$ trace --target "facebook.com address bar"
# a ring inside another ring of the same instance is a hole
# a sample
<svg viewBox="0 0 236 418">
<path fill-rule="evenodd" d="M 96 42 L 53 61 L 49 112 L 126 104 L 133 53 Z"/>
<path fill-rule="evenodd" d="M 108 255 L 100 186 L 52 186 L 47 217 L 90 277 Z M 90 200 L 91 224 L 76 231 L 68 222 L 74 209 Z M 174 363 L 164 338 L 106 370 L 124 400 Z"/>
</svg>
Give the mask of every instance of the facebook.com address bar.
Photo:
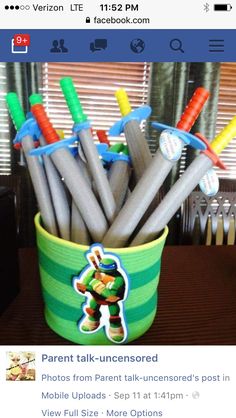
<svg viewBox="0 0 236 418">
<path fill-rule="evenodd" d="M 127 17 L 98 17 L 96 16 L 93 18 L 94 24 L 148 24 L 150 23 L 150 19 L 148 18 L 132 18 L 125 16 Z"/>
</svg>

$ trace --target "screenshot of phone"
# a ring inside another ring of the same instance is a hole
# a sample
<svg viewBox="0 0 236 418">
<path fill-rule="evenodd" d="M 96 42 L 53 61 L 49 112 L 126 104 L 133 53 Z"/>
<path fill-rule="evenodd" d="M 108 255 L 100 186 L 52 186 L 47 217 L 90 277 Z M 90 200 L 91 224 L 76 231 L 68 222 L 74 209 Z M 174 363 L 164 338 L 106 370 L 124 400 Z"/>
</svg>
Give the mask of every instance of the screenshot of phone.
<svg viewBox="0 0 236 418">
<path fill-rule="evenodd" d="M 236 287 L 236 102 L 235 3 L 170 1 L 159 4 L 150 0 L 93 2 L 3 0 L 0 6 L 0 219 L 1 231 L 0 274 L 2 286 L 0 296 L 0 380 L 2 389 L 1 414 L 4 418 L 78 417 L 94 417 L 235 418 Z"/>
</svg>

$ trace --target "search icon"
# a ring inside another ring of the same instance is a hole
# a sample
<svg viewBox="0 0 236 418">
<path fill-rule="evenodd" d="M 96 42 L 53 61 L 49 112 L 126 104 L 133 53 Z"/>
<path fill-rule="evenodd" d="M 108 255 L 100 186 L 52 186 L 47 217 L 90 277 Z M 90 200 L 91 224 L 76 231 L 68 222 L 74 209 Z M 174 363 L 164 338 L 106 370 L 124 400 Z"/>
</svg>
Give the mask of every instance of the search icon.
<svg viewBox="0 0 236 418">
<path fill-rule="evenodd" d="M 184 51 L 182 47 L 182 41 L 180 39 L 176 38 L 174 40 L 173 38 L 170 42 L 170 48 L 174 51 L 182 51 L 180 52 L 184 53 Z"/>
</svg>

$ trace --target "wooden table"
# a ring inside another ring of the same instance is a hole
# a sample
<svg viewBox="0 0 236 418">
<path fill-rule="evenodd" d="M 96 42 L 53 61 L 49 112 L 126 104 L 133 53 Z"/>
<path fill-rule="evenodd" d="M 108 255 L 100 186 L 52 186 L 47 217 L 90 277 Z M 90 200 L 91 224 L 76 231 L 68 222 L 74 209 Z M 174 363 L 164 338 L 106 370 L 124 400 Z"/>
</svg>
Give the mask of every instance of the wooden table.
<svg viewBox="0 0 236 418">
<path fill-rule="evenodd" d="M 159 299 L 157 316 L 150 330 L 143 336 L 131 344 L 135 345 L 229 345 L 236 344 L 236 246 L 216 246 L 208 247 L 200 246 L 196 247 L 192 246 L 167 246 L 163 253 L 161 277 L 159 287 Z M 43 307 L 37 261 L 37 253 L 35 249 L 21 249 L 19 253 L 20 269 L 21 291 L 0 318 L 0 345 L 72 345 L 72 343 L 62 338 L 49 329 L 44 320 Z"/>
</svg>

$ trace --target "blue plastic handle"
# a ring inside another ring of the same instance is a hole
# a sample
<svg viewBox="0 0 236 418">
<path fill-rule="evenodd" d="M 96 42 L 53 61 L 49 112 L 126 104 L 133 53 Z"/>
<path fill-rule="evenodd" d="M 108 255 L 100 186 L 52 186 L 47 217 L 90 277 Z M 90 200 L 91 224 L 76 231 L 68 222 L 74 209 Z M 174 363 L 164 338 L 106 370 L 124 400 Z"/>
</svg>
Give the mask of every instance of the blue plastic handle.
<svg viewBox="0 0 236 418">
<path fill-rule="evenodd" d="M 127 123 L 133 120 L 135 120 L 141 123 L 141 121 L 147 119 L 150 115 L 152 110 L 150 106 L 145 105 L 136 109 L 123 118 L 117 122 L 111 127 L 109 131 L 109 135 L 114 136 L 119 136 L 123 131 L 124 133 L 124 128 Z"/>
<path fill-rule="evenodd" d="M 196 149 L 203 150 L 207 148 L 203 141 L 195 136 L 189 133 L 167 125 L 156 122 L 154 122 L 151 124 L 153 128 L 161 131 L 166 129 L 170 130 L 177 136 L 186 144 Z"/>
</svg>

